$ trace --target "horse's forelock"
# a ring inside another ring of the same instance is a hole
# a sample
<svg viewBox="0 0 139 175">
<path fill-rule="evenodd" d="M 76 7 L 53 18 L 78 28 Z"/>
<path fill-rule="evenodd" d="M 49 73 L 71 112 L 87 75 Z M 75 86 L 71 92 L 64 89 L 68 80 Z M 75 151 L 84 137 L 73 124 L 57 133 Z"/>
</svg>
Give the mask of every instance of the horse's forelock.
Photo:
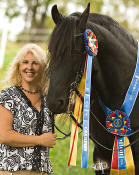
<svg viewBox="0 0 139 175">
<path fill-rule="evenodd" d="M 70 55 L 72 50 L 72 48 L 74 44 L 74 37 L 76 29 L 76 18 L 72 16 L 68 16 L 70 17 L 63 18 L 65 19 L 60 23 L 56 25 L 53 32 L 52 32 L 48 47 L 49 50 L 52 58 L 56 62 L 61 60 L 57 60 L 59 59 L 64 55 Z"/>
</svg>

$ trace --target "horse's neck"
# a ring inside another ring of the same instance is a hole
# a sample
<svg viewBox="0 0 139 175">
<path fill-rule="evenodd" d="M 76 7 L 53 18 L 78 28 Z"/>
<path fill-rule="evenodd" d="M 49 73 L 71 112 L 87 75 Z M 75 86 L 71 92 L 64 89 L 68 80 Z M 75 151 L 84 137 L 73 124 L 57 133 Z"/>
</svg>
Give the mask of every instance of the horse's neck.
<svg viewBox="0 0 139 175">
<path fill-rule="evenodd" d="M 112 33 L 107 30 L 104 29 L 104 28 L 100 28 L 93 32 L 95 32 L 98 40 L 99 46 L 99 52 L 97 58 L 97 62 L 99 69 L 98 73 L 98 77 L 96 77 L 97 85 L 99 87 L 96 87 L 98 92 L 102 97 L 106 103 L 107 104 L 111 103 L 113 107 L 114 106 L 117 105 L 117 109 L 120 106 L 124 99 L 127 90 L 130 84 L 133 74 L 135 70 L 137 55 L 137 49 L 135 45 L 132 45 L 128 38 L 123 38 L 122 34 L 120 37 L 120 30 L 117 36 L 117 37 L 112 35 Z"/>
</svg>

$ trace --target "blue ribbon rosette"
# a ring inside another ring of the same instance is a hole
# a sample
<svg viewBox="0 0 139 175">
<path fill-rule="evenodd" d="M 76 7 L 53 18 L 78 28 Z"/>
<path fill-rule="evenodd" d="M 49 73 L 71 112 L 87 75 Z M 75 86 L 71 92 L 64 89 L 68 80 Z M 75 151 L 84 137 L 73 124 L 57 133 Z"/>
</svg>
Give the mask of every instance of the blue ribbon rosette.
<svg viewBox="0 0 139 175">
<path fill-rule="evenodd" d="M 88 162 L 89 143 L 89 127 L 90 109 L 90 100 L 91 82 L 92 67 L 92 63 L 94 56 L 96 56 L 98 52 L 98 43 L 95 35 L 90 29 L 86 29 L 86 31 L 84 33 L 84 37 L 85 47 L 88 54 L 86 55 L 88 56 L 87 63 L 86 78 L 85 87 L 84 100 L 83 117 L 83 131 L 82 146 L 82 150 L 81 167 L 83 168 L 87 168 Z"/>
</svg>

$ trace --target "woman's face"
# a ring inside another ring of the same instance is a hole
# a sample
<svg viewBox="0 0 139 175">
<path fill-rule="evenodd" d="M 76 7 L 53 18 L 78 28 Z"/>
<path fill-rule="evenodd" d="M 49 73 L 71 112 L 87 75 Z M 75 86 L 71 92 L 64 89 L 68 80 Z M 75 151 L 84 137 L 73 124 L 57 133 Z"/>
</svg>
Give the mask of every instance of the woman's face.
<svg viewBox="0 0 139 175">
<path fill-rule="evenodd" d="M 35 83 L 39 84 L 40 75 L 41 71 L 41 67 L 39 63 L 31 52 L 30 53 L 29 51 L 20 63 L 19 68 L 19 72 L 21 76 L 22 82 L 23 83 L 28 83 L 30 84 Z"/>
</svg>

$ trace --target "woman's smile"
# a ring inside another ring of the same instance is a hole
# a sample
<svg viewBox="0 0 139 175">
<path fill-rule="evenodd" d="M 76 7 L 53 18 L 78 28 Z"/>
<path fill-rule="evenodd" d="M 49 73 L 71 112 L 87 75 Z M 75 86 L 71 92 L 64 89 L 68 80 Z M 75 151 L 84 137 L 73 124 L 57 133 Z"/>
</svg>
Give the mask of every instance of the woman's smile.
<svg viewBox="0 0 139 175">
<path fill-rule="evenodd" d="M 37 81 L 35 80 L 38 80 L 40 72 L 40 65 L 34 56 L 30 51 L 28 54 L 27 52 L 27 54 L 21 62 L 19 68 L 20 73 L 22 78 L 22 83 L 32 83 Z"/>
<path fill-rule="evenodd" d="M 30 77 L 34 76 L 35 72 L 24 72 L 26 73 L 28 77 Z"/>
</svg>

